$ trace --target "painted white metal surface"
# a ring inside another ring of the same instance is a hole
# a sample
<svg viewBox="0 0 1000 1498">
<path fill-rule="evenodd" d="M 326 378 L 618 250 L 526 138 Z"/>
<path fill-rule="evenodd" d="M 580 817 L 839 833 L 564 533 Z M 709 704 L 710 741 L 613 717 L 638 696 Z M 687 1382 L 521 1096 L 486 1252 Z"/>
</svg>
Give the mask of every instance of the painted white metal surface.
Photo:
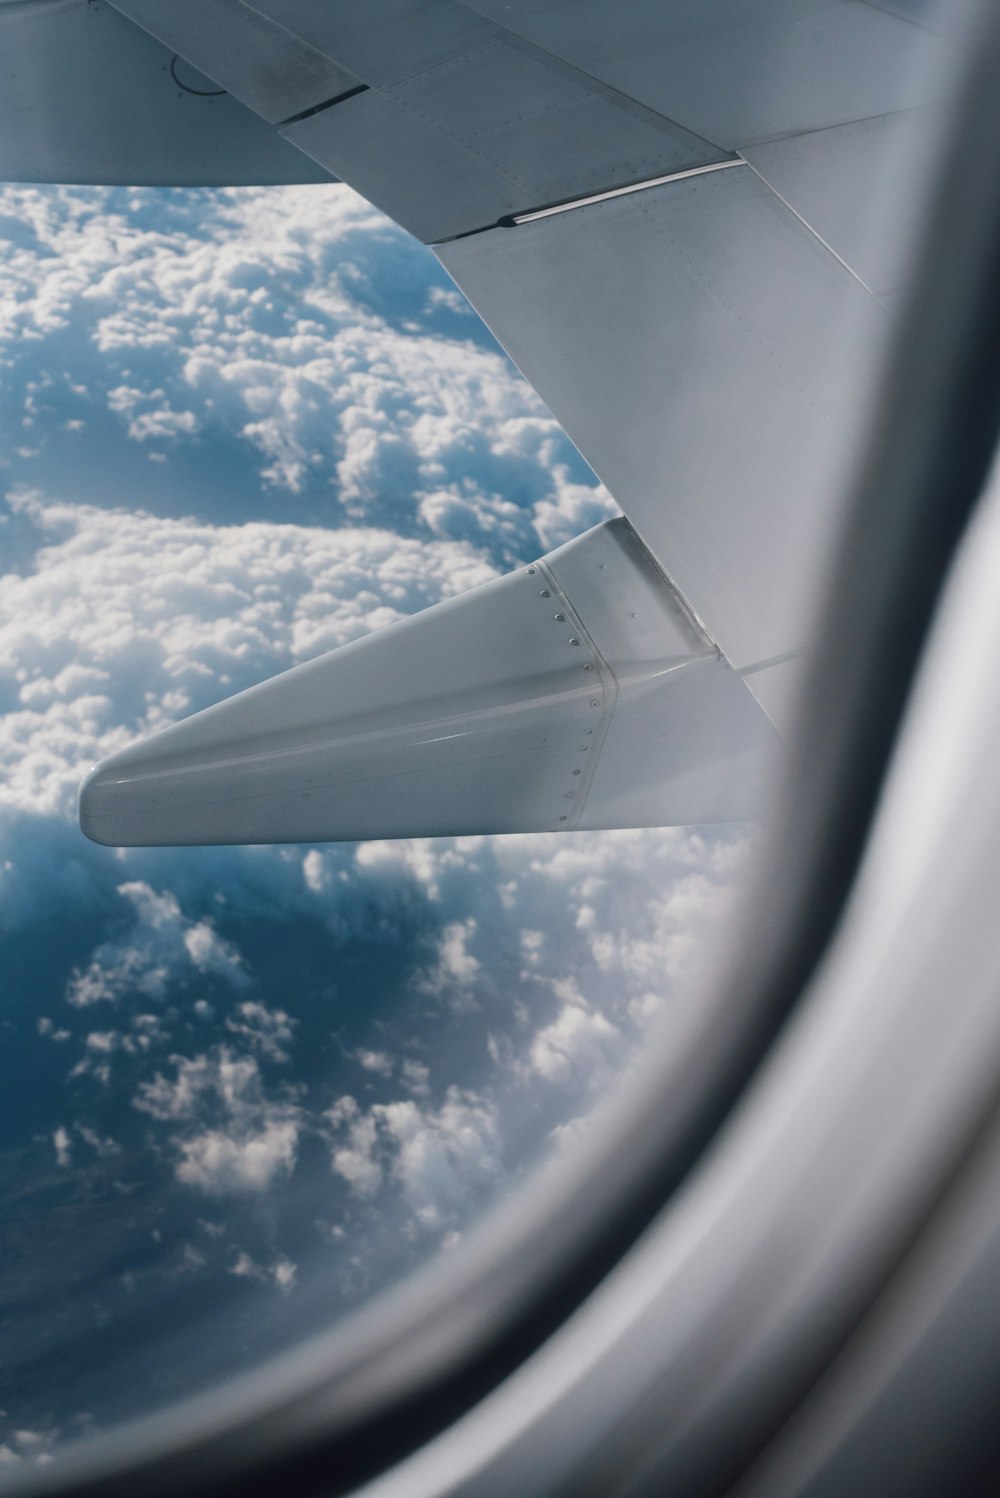
<svg viewBox="0 0 1000 1498">
<path fill-rule="evenodd" d="M 116 9 L 210 77 L 273 125 L 357 87 L 361 81 L 324 54 L 237 0 L 124 0 L 110 0 Z"/>
<path fill-rule="evenodd" d="M 927 106 L 747 148 L 742 153 L 753 168 L 878 297 L 890 294 L 908 281 L 921 199 L 913 184 L 928 179 L 937 158 L 943 113 L 936 107 Z"/>
<path fill-rule="evenodd" d="M 533 222 L 601 202 L 628 195 L 672 182 L 737 167 L 743 164 L 742 158 L 734 157 L 722 161 L 700 166 L 611 189 L 580 198 L 562 202 L 521 215 L 514 216 L 514 225 Z"/>
<path fill-rule="evenodd" d="M 336 60 L 373 88 L 389 86 L 435 67 L 479 46 L 487 36 L 482 18 L 455 0 L 366 0 L 360 5 L 357 0 L 247 0 L 251 8 L 277 22 Z"/>
<path fill-rule="evenodd" d="M 868 0 L 883 9 L 954 40 L 964 41 L 978 18 L 979 10 L 975 0 Z"/>
<path fill-rule="evenodd" d="M 233 96 L 187 92 L 171 75 L 172 51 L 99 0 L 64 0 L 53 5 L 0 4 L 0 181 L 190 186 L 328 181 L 330 174 L 296 150 Z M 189 87 L 212 91 L 218 86 L 186 66 L 180 77 Z"/>
<path fill-rule="evenodd" d="M 761 774 L 776 739 L 763 713 L 692 619 L 624 521 L 607 523 L 541 561 L 270 680 L 120 752 L 93 769 L 80 790 L 80 822 L 88 837 L 113 845 L 310 841 L 726 820 L 753 815 Z"/>
<path fill-rule="evenodd" d="M 560 548 L 546 559 L 548 569 L 585 623 L 590 640 L 613 672 L 617 688 L 615 704 L 577 827 L 584 828 L 669 825 L 742 819 L 761 806 L 765 777 L 779 749 L 774 731 L 761 709 L 679 597 L 627 521 L 613 521 Z"/>
<path fill-rule="evenodd" d="M 621 688 L 578 827 L 603 828 L 699 824 L 742 820 L 763 815 L 767 782 L 779 748 L 774 729 L 746 687 L 721 657 L 702 658 L 655 678 L 634 677 Z"/>
<path fill-rule="evenodd" d="M 620 503 L 672 582 L 631 560 L 623 575 L 654 616 L 664 600 L 696 630 L 690 653 L 664 654 L 665 616 L 650 630 L 657 649 L 647 658 L 628 629 L 643 611 L 610 607 L 601 586 L 569 578 L 610 543 L 611 532 L 539 565 L 601 693 L 554 685 L 569 668 L 523 637 L 531 611 L 512 607 L 523 580 L 515 577 L 263 686 L 118 756 L 89 779 L 81 805 L 86 830 L 109 842 L 288 840 L 716 819 L 746 814 L 773 731 L 756 697 L 779 722 L 792 672 L 773 662 L 806 643 L 816 590 L 871 392 L 899 269 L 865 229 L 879 173 L 923 155 L 913 123 L 946 86 L 953 49 L 937 33 L 865 0 L 638 0 L 623 12 L 600 0 L 375 0 L 363 9 L 339 0 L 111 0 L 115 8 L 219 83 L 422 238 L 441 241 L 440 256 Z M 601 719 L 602 755 L 566 770 L 582 702 Z M 613 198 L 615 188 L 717 164 L 735 148 L 753 162 Z M 472 233 L 551 204 L 591 195 L 600 200 L 578 210 Z"/>
<path fill-rule="evenodd" d="M 624 6 L 601 0 L 465 0 L 470 8 L 720 147 L 737 150 L 752 143 L 918 106 L 938 99 L 954 55 L 944 38 L 863 0 L 670 0 L 631 0 Z"/>
<path fill-rule="evenodd" d="M 440 258 L 604 482 L 682 594 L 737 669 L 753 666 L 804 645 L 849 469 L 871 398 L 879 349 L 891 322 L 881 305 L 747 166 L 681 181 L 512 229 L 499 229 L 439 247 Z"/>
<path fill-rule="evenodd" d="M 379 90 L 372 89 L 285 130 L 287 138 L 357 189 L 424 241 L 438 241 L 475 230 L 537 206 L 717 160 L 721 153 L 669 122 L 635 109 L 571 69 L 557 69 L 486 31 L 476 48 Z"/>
<path fill-rule="evenodd" d="M 657 676 L 696 659 L 717 657 L 718 649 L 678 595 L 628 522 L 620 519 L 601 524 L 553 551 L 540 563 L 582 619 L 593 646 L 612 667 L 618 684 L 635 677 Z"/>
<path fill-rule="evenodd" d="M 92 838 L 115 844 L 305 841 L 557 828 L 573 818 L 579 799 L 576 752 L 588 727 L 597 739 L 610 707 L 598 662 L 570 620 L 554 621 L 560 604 L 543 593 L 541 573 L 522 571 L 364 638 L 235 697 L 114 756 L 94 771 L 81 792 L 81 826 Z"/>
<path fill-rule="evenodd" d="M 805 675 L 810 667 L 810 658 L 806 652 L 788 659 L 766 666 L 744 675 L 743 682 L 760 704 L 778 730 L 787 739 L 794 730 L 797 699 Z"/>
</svg>

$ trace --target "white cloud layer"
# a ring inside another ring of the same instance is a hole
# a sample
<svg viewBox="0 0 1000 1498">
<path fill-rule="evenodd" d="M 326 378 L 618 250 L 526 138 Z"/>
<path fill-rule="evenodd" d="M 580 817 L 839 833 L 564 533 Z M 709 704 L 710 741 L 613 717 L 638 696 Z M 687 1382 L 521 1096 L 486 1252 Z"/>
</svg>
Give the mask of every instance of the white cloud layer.
<svg viewBox="0 0 1000 1498">
<path fill-rule="evenodd" d="M 239 190 L 183 195 L 131 194 L 127 213 L 122 194 L 96 189 L 46 189 L 12 186 L 0 189 L 0 223 L 19 223 L 0 261 L 0 368 L 32 343 L 58 351 L 58 360 L 38 358 L 47 372 L 27 383 L 22 418 L 26 452 L 45 442 L 56 410 L 63 430 L 82 432 L 104 411 L 120 424 L 124 437 L 157 459 L 224 434 L 255 460 L 259 483 L 280 494 L 323 493 L 351 519 L 384 519 L 388 507 L 441 539 L 470 540 L 513 562 L 614 512 L 548 412 L 486 336 L 433 258 L 345 187 L 293 187 L 266 192 Z M 81 380 L 66 344 L 86 349 L 104 382 Z"/>
</svg>

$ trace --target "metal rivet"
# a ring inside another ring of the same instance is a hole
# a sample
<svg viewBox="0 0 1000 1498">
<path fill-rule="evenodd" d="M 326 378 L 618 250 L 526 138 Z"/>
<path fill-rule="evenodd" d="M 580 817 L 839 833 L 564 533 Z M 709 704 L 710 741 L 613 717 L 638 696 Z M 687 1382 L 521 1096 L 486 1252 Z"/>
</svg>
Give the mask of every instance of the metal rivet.
<svg viewBox="0 0 1000 1498">
<path fill-rule="evenodd" d="M 537 569 L 533 566 L 529 566 L 526 570 L 529 575 L 533 575 Z"/>
<path fill-rule="evenodd" d="M 580 751 L 578 752 L 588 752 L 588 746 L 580 746 Z"/>
<path fill-rule="evenodd" d="M 580 641 L 576 638 L 570 638 L 569 643 L 572 646 L 579 646 Z"/>
<path fill-rule="evenodd" d="M 558 613 L 553 616 L 556 622 L 565 622 L 565 617 L 562 613 Z"/>
<path fill-rule="evenodd" d="M 559 818 L 560 821 L 563 822 L 567 821 L 568 819 L 566 815 L 561 815 Z"/>
<path fill-rule="evenodd" d="M 565 793 L 564 799 L 571 800 L 575 799 L 575 794 L 573 791 Z"/>
<path fill-rule="evenodd" d="M 590 704 L 591 708 L 597 708 L 601 705 L 598 700 L 592 700 Z"/>
<path fill-rule="evenodd" d="M 592 735 L 593 733 L 593 729 L 589 728 L 587 728 L 584 732 L 588 735 Z"/>
<path fill-rule="evenodd" d="M 550 591 L 546 589 L 542 589 L 540 592 L 540 596 L 544 598 L 550 597 Z"/>
<path fill-rule="evenodd" d="M 593 671 L 593 665 L 589 663 L 584 666 L 584 671 Z M 579 643 L 574 641 L 573 643 Z"/>
<path fill-rule="evenodd" d="M 573 773 L 574 776 L 578 776 L 582 773 L 580 769 L 574 769 L 572 773 Z"/>
</svg>

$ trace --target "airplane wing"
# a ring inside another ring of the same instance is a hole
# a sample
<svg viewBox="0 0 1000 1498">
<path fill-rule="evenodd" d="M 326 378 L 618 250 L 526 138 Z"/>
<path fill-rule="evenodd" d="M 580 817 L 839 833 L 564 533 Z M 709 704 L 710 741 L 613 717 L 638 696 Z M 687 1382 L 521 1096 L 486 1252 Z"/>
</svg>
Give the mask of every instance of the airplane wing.
<svg viewBox="0 0 1000 1498">
<path fill-rule="evenodd" d="M 275 140 L 352 185 L 434 249 L 626 514 L 519 573 L 281 676 L 116 755 L 91 772 L 80 798 L 83 830 L 104 842 L 269 841 L 688 822 L 753 815 L 766 757 L 782 729 L 882 344 L 906 281 L 915 171 L 926 171 L 955 50 L 931 0 L 548 0 L 116 0 L 94 7 L 213 80 Z"/>
</svg>

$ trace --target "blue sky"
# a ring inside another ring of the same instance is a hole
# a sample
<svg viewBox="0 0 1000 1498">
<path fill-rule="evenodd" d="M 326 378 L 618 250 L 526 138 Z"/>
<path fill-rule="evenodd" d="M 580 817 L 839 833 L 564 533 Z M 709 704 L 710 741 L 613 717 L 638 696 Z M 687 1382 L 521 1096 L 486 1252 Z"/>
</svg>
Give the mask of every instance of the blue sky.
<svg viewBox="0 0 1000 1498">
<path fill-rule="evenodd" d="M 0 1028 L 4 1034 L 0 1148 L 0 1460 L 18 1466 L 65 1438 L 198 1386 L 336 1319 L 434 1253 L 459 1251 L 463 1233 L 545 1153 L 565 1146 L 631 1065 L 650 1024 L 666 1010 L 738 881 L 745 838 L 729 829 L 471 838 L 291 848 L 108 851 L 85 842 L 74 823 L 77 780 L 100 755 L 240 688 L 523 563 L 616 511 L 608 496 L 428 253 L 344 187 L 177 192 L 11 187 L 0 190 L 0 549 Z"/>
</svg>

